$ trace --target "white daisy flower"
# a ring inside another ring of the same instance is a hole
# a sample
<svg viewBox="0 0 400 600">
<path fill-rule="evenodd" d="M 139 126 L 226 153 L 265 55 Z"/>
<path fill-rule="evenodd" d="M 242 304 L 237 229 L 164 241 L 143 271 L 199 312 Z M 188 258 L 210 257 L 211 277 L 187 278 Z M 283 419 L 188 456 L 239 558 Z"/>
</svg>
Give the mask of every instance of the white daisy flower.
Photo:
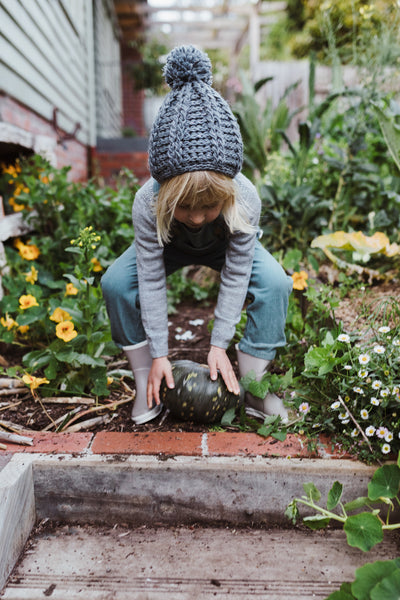
<svg viewBox="0 0 400 600">
<path fill-rule="evenodd" d="M 353 387 L 353 391 L 361 395 L 365 394 L 364 393 L 364 392 L 362 388 L 358 386 L 354 386 L 356 387 Z"/>
<path fill-rule="evenodd" d="M 375 432 L 375 428 L 371 425 L 366 428 L 365 433 L 367 437 L 371 437 L 373 436 Z"/>
<path fill-rule="evenodd" d="M 385 438 L 385 437 L 388 432 L 387 428 L 383 426 L 381 426 L 376 429 L 376 436 L 381 439 Z"/>
<path fill-rule="evenodd" d="M 376 380 L 372 382 L 372 388 L 375 389 L 380 389 L 382 385 L 382 382 L 380 380 Z"/>
<path fill-rule="evenodd" d="M 383 399 L 384 398 L 388 397 L 390 392 L 388 388 L 387 388 L 380 390 L 380 395 Z"/>
<path fill-rule="evenodd" d="M 343 420 L 342 419 L 342 424 L 345 425 L 349 423 L 351 421 L 349 420 L 351 419 L 347 418 Z"/>
<path fill-rule="evenodd" d="M 336 410 L 340 408 L 341 404 L 339 401 L 336 401 L 331 404 L 331 409 Z"/>
<path fill-rule="evenodd" d="M 381 449 L 383 454 L 387 454 L 390 453 L 391 448 L 389 444 L 387 443 L 383 444 L 383 445 Z"/>
<path fill-rule="evenodd" d="M 374 346 L 373 350 L 376 354 L 380 354 L 380 355 L 384 353 L 385 351 L 385 347 L 381 345 L 378 345 Z"/>
<path fill-rule="evenodd" d="M 400 391 L 400 390 L 399 386 L 394 386 L 392 390 L 392 395 L 398 395 Z"/>
<path fill-rule="evenodd" d="M 358 372 L 358 376 L 363 379 L 364 377 L 365 379 L 368 375 L 368 371 L 364 369 L 360 369 Z"/>
<path fill-rule="evenodd" d="M 371 400 L 371 404 L 375 405 L 373 406 L 378 406 L 380 405 L 380 401 L 376 397 L 372 397 Z"/>
<path fill-rule="evenodd" d="M 354 438 L 358 436 L 359 434 L 359 430 L 356 428 L 354 428 L 351 433 L 350 435 Z"/>
<path fill-rule="evenodd" d="M 385 436 L 385 441 L 387 442 L 391 442 L 393 439 L 393 433 L 389 431 L 388 430 Z"/>
<path fill-rule="evenodd" d="M 368 411 L 366 409 L 362 409 L 360 412 L 361 418 L 364 420 L 368 419 L 369 415 Z"/>
<path fill-rule="evenodd" d="M 350 336 L 347 334 L 340 334 L 337 339 L 338 341 L 346 343 L 350 343 Z"/>
<path fill-rule="evenodd" d="M 310 408 L 310 406 L 308 402 L 303 402 L 299 407 L 299 412 L 305 415 L 309 412 Z"/>
<path fill-rule="evenodd" d="M 400 340 L 398 339 L 394 339 L 392 343 L 395 346 L 400 346 Z"/>
<path fill-rule="evenodd" d="M 349 416 L 347 412 L 341 412 L 343 413 L 339 413 L 338 418 L 343 421 L 344 420 L 348 418 Z"/>
<path fill-rule="evenodd" d="M 381 326 L 378 330 L 379 333 L 386 333 L 390 332 L 390 328 L 387 326 Z"/>
<path fill-rule="evenodd" d="M 349 364 L 343 366 L 345 367 L 342 367 L 346 370 L 350 370 L 352 369 L 352 365 L 347 365 Z"/>
<path fill-rule="evenodd" d="M 365 353 L 366 354 L 361 354 L 358 358 L 358 360 L 361 365 L 366 365 L 370 361 L 370 357 L 369 355 Z"/>
</svg>

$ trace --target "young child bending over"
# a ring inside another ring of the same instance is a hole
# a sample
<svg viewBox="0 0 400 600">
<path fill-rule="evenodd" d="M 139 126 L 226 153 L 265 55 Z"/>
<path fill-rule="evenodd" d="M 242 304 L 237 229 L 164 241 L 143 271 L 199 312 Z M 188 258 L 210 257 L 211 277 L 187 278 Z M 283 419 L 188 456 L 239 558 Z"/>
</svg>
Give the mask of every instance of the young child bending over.
<svg viewBox="0 0 400 600">
<path fill-rule="evenodd" d="M 132 412 L 132 420 L 138 424 L 147 422 L 157 416 L 162 409 L 160 401 L 160 385 L 164 376 L 168 387 L 173 388 L 174 382 L 168 354 L 168 326 L 166 276 L 187 265 L 205 265 L 220 272 L 220 284 L 207 362 L 212 380 L 216 379 L 219 371 L 229 391 L 239 394 L 239 385 L 226 350 L 233 337 L 246 299 L 247 321 L 243 337 L 236 348 L 240 377 L 253 370 L 257 379 L 261 379 L 278 348 L 285 344 L 285 328 L 288 300 L 293 281 L 258 240 L 261 201 L 253 184 L 241 173 L 243 149 L 239 127 L 227 103 L 211 86 L 211 64 L 207 55 L 191 45 L 174 48 L 168 56 L 164 73 L 171 90 L 160 109 L 152 128 L 149 143 L 149 161 L 151 177 L 136 194 L 132 214 L 136 241 L 115 261 L 102 278 L 102 286 L 114 341 L 124 349 L 135 377 L 136 395 Z M 246 412 L 260 418 L 273 414 L 287 419 L 287 412 L 281 399 L 272 393 L 261 399 L 246 394 Z"/>
</svg>

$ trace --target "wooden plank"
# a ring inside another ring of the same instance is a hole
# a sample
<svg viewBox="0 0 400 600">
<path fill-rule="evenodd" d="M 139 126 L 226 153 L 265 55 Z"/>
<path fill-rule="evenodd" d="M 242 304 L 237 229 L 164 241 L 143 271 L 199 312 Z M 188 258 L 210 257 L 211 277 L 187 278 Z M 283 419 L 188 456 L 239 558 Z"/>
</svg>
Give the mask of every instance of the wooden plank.
<svg viewBox="0 0 400 600">
<path fill-rule="evenodd" d="M 81 69 L 74 69 L 70 62 L 66 59 L 65 55 L 59 53 L 58 48 L 52 45 L 45 34 L 40 28 L 42 24 L 38 24 L 27 9 L 31 5 L 29 4 L 19 8 L 17 2 L 13 7 L 13 14 L 8 13 L 8 18 L 2 12 L 0 21 L 5 29 L 8 23 L 14 30 L 13 35 L 9 34 L 14 46 L 25 49 L 32 62 L 34 57 L 30 51 L 31 47 L 33 53 L 39 57 L 35 61 L 35 66 L 45 73 L 47 77 L 52 79 L 55 83 L 60 82 L 68 81 L 68 85 L 79 102 L 83 102 L 85 97 L 84 90 L 84 74 Z"/>
<path fill-rule="evenodd" d="M 0 40 L 0 52 L 6 63 L 14 67 L 15 71 L 19 72 L 20 76 L 29 81 L 33 87 L 39 87 L 48 98 L 53 101 L 54 105 L 61 107 L 66 100 L 65 93 L 65 82 L 59 77 L 54 72 L 46 57 L 42 54 L 31 40 L 4 11 L 0 8 L 0 20 L 4 25 L 4 31 L 3 36 Z M 85 100 L 85 96 L 81 93 L 81 98 L 77 98 L 72 92 L 68 99 L 72 118 L 79 120 L 84 116 L 84 110 L 82 110 Z"/>
</svg>

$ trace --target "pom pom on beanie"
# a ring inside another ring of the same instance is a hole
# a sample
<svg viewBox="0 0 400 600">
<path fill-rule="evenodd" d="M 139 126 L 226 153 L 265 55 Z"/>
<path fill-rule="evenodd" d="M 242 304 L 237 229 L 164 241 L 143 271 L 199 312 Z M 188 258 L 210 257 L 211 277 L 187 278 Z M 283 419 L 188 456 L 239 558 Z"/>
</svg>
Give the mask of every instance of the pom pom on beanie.
<svg viewBox="0 0 400 600">
<path fill-rule="evenodd" d="M 209 57 L 204 53 L 192 46 L 182 46 L 174 49 L 168 56 L 166 64 L 164 68 L 164 76 L 167 83 L 172 89 L 178 89 L 186 83 L 190 83 L 196 81 L 211 85 L 212 81 L 212 66 Z"/>
<path fill-rule="evenodd" d="M 164 70 L 164 75 L 171 90 L 164 101 L 152 126 L 149 143 L 149 163 L 151 175 L 160 183 L 171 177 L 188 172 L 207 170 L 219 172 L 233 178 L 241 170 L 243 159 L 243 146 L 239 126 L 229 106 L 219 93 L 211 87 L 212 79 L 211 63 L 207 54 L 191 46 L 179 46 L 169 53 Z"/>
</svg>

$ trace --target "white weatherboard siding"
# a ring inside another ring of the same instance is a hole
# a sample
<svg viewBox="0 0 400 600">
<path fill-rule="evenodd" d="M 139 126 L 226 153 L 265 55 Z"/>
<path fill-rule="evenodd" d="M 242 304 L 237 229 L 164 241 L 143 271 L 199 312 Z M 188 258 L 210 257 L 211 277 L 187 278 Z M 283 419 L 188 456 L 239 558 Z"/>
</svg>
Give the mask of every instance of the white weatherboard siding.
<svg viewBox="0 0 400 600">
<path fill-rule="evenodd" d="M 119 130 L 121 106 L 119 45 L 113 11 L 113 3 L 107 0 L 0 0 L 0 89 L 50 122 L 53 117 L 53 110 L 57 107 L 57 125 L 68 133 L 74 131 L 76 123 L 81 123 L 76 138 L 85 145 L 96 145 L 96 122 L 101 124 L 101 134 L 104 135 L 103 127 L 114 136 Z M 98 40 L 97 49 L 101 54 L 101 58 L 94 55 L 94 39 Z M 95 62 L 100 63 L 97 67 L 95 72 Z"/>
<path fill-rule="evenodd" d="M 122 89 L 120 59 L 120 48 L 118 36 L 118 27 L 113 11 L 113 3 L 109 0 L 103 0 L 95 3 L 94 10 L 95 35 L 94 44 L 96 60 L 96 97 L 97 133 L 99 137 L 106 138 L 119 137 L 121 133 L 122 111 Z"/>
</svg>

